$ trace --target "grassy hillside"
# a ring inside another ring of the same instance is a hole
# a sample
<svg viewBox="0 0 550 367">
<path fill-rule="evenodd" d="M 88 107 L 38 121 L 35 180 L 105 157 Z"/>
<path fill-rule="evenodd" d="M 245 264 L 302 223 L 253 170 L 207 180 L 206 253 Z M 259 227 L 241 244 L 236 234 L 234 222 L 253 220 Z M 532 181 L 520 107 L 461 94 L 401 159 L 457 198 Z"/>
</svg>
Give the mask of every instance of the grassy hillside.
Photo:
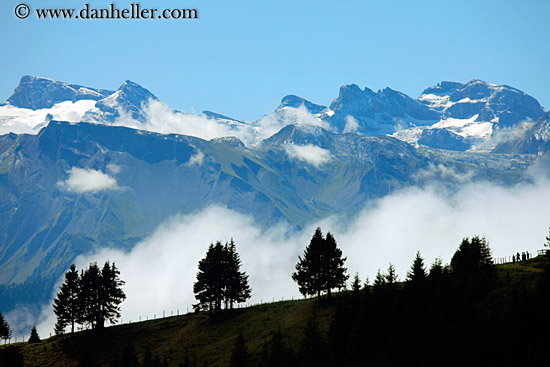
<svg viewBox="0 0 550 367">
<path fill-rule="evenodd" d="M 261 352 L 264 344 L 273 332 L 279 329 L 286 336 L 288 345 L 298 345 L 305 326 L 314 312 L 325 332 L 333 311 L 329 304 L 308 300 L 278 302 L 254 306 L 249 308 L 223 312 L 219 316 L 209 317 L 208 313 L 190 314 L 110 327 L 100 332 L 87 331 L 78 333 L 73 337 L 69 335 L 52 337 L 37 344 L 19 343 L 0 347 L 0 366 L 79 366 L 80 361 L 86 360 L 91 365 L 105 366 L 118 365 L 117 360 L 121 359 L 124 348 L 131 344 L 135 350 L 138 360 L 142 361 L 148 349 L 152 354 L 164 357 L 170 366 L 177 366 L 186 359 L 186 353 L 192 360 L 195 356 L 199 366 L 206 364 L 210 366 L 227 366 L 238 332 L 242 332 L 249 350 L 253 355 Z"/>
<path fill-rule="evenodd" d="M 271 303 L 225 312 L 211 318 L 207 313 L 191 314 L 111 327 L 101 331 L 88 331 L 76 333 L 73 337 L 69 335 L 52 337 L 37 344 L 19 343 L 0 347 L 0 366 L 119 366 L 130 345 L 134 350 L 138 361 L 142 363 L 148 354 L 165 359 L 168 366 L 183 366 L 185 361 L 196 361 L 196 366 L 228 366 L 238 333 L 242 332 L 252 359 L 253 365 L 259 365 L 263 351 L 273 332 L 279 329 L 284 336 L 285 345 L 297 352 L 304 338 L 304 329 L 314 313 L 322 333 L 327 334 L 334 316 L 342 307 L 342 301 L 349 301 L 342 295 L 337 295 L 333 301 L 323 300 L 319 301 L 311 299 Z M 510 289 L 520 287 L 525 290 L 535 289 L 546 262 L 545 258 L 539 257 L 522 263 L 500 265 L 496 266 L 499 286 L 488 296 L 494 300 L 506 297 Z"/>
</svg>

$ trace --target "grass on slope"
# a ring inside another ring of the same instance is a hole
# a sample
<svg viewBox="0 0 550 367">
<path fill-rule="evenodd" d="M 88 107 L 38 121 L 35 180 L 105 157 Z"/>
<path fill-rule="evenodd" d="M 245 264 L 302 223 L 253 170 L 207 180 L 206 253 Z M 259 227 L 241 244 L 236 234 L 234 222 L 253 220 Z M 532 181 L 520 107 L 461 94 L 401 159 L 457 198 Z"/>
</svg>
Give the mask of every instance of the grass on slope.
<svg viewBox="0 0 550 367">
<path fill-rule="evenodd" d="M 187 356 L 196 356 L 198 366 L 227 366 L 238 333 L 242 331 L 248 349 L 254 360 L 252 365 L 257 365 L 265 343 L 269 340 L 272 333 L 279 328 L 286 338 L 286 345 L 297 351 L 302 341 L 306 324 L 315 312 L 322 332 L 326 333 L 334 312 L 334 303 L 323 300 L 308 299 L 302 300 L 277 302 L 223 312 L 211 318 L 208 313 L 190 314 L 110 327 L 100 331 L 88 331 L 77 333 L 72 337 L 68 335 L 51 337 L 37 344 L 19 343 L 0 347 L 0 366 L 81 366 L 83 361 L 92 366 L 117 366 L 126 347 L 131 344 L 140 362 L 144 359 L 146 352 L 166 358 L 169 366 L 179 366 Z M 493 296 L 500 297 L 512 287 L 530 288 L 535 287 L 547 260 L 541 256 L 521 263 L 500 265 L 496 266 L 499 281 L 501 285 Z"/>
<path fill-rule="evenodd" d="M 242 331 L 249 351 L 253 357 L 258 358 L 266 341 L 268 341 L 272 333 L 278 329 L 287 337 L 286 344 L 294 348 L 300 344 L 304 328 L 314 312 L 323 331 L 327 330 L 332 312 L 331 306 L 312 300 L 277 302 L 223 312 L 218 316 L 210 318 L 208 313 L 190 314 L 110 327 L 100 332 L 87 331 L 70 335 L 52 337 L 37 344 L 19 343 L 0 348 L 0 366 L 80 366 L 80 361 L 84 360 L 94 366 L 106 366 L 117 365 L 115 361 L 120 360 L 124 349 L 130 342 L 136 353 L 139 361 L 142 361 L 147 350 L 166 359 L 170 366 L 178 366 L 184 359 L 187 352 L 189 356 L 195 355 L 199 366 L 227 366 L 238 332 Z"/>
</svg>

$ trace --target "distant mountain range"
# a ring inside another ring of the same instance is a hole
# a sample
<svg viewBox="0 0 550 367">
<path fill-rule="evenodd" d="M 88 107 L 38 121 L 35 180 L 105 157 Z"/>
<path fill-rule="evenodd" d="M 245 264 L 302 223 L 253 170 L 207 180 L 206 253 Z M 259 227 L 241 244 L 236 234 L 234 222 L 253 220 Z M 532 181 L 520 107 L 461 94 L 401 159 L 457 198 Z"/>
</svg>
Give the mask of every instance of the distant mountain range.
<svg viewBox="0 0 550 367">
<path fill-rule="evenodd" d="M 327 108 L 296 96 L 286 96 L 272 114 L 254 122 L 241 121 L 212 112 L 205 112 L 199 116 L 168 110 L 184 119 L 165 129 L 161 119 L 151 125 L 150 106 L 160 102 L 151 92 L 128 80 L 116 91 L 89 88 L 42 78 L 25 76 L 10 98 L 0 105 L 0 274 L 1 293 L 0 310 L 7 311 L 19 303 L 44 301 L 50 294 L 52 285 L 77 256 L 105 247 L 129 249 L 172 215 L 194 213 L 212 204 L 222 205 L 253 217 L 258 225 L 265 228 L 283 221 L 298 230 L 308 223 L 333 215 L 354 215 L 377 199 L 407 187 L 437 184 L 451 189 L 464 183 L 460 177 L 466 176 L 473 181 L 487 181 L 506 186 L 529 179 L 526 170 L 550 149 L 550 116 L 535 99 L 516 89 L 475 80 L 466 84 L 446 82 L 427 88 L 417 100 L 389 88 L 376 92 L 353 85 L 343 86 L 337 99 Z M 184 131 L 187 117 L 214 124 L 228 134 L 207 139 L 166 132 Z M 253 144 L 229 135 L 250 136 L 264 137 Z M 278 127 L 271 135 L 263 131 L 269 127 Z"/>
</svg>

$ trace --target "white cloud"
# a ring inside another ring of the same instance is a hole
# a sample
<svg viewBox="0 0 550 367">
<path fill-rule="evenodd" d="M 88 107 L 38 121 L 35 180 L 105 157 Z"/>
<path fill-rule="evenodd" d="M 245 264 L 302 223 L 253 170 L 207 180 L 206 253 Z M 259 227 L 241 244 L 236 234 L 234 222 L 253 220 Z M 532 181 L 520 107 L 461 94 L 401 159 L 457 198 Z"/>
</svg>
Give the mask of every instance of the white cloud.
<svg viewBox="0 0 550 367">
<path fill-rule="evenodd" d="M 284 147 L 286 154 L 291 158 L 299 160 L 305 162 L 314 166 L 318 168 L 331 160 L 331 156 L 330 151 L 314 145 L 310 144 L 304 145 L 286 144 Z"/>
<path fill-rule="evenodd" d="M 155 100 L 151 100 L 142 106 L 146 119 L 145 123 L 135 120 L 125 111 L 119 110 L 119 116 L 114 123 L 114 125 L 127 127 L 165 134 L 172 133 L 193 136 L 208 140 L 221 137 L 234 136 L 241 140 L 244 144 L 249 146 L 254 145 L 271 136 L 289 124 L 302 124 L 330 129 L 329 124 L 313 115 L 303 106 L 296 109 L 292 108 L 286 108 L 267 115 L 254 122 L 244 123 L 227 120 L 219 120 L 202 115 L 198 115 L 174 111 L 162 102 Z"/>
<path fill-rule="evenodd" d="M 352 133 L 357 131 L 359 127 L 359 125 L 357 121 L 353 116 L 349 115 L 347 116 L 346 117 L 346 123 L 343 133 Z"/>
<path fill-rule="evenodd" d="M 426 180 L 433 181 L 431 182 L 440 181 L 443 187 L 445 182 L 469 183 L 474 175 L 474 171 L 468 171 L 463 173 L 457 172 L 451 167 L 448 167 L 442 164 L 435 165 L 431 162 L 428 167 L 425 169 L 418 171 L 414 176 L 415 179 Z"/>
<path fill-rule="evenodd" d="M 188 166 L 196 165 L 201 166 L 205 157 L 205 156 L 203 152 L 199 150 L 197 153 L 190 157 L 189 161 L 187 163 Z"/>
<path fill-rule="evenodd" d="M 433 189 L 409 189 L 378 200 L 372 208 L 365 210 L 349 221 L 333 217 L 312 224 L 300 232 L 293 231 L 289 226 L 281 225 L 263 231 L 256 226 L 252 218 L 221 207 L 210 207 L 197 214 L 173 217 L 158 228 L 151 236 L 135 246 L 130 252 L 106 249 L 94 255 L 77 259 L 77 266 L 80 270 L 94 260 L 101 264 L 107 259 L 116 262 L 126 283 L 124 290 L 128 297 L 122 304 L 122 319 L 126 322 L 160 315 L 187 311 L 195 302 L 191 286 L 195 280 L 198 261 L 203 258 L 210 243 L 234 238 L 242 260 L 242 270 L 247 272 L 252 289 L 252 303 L 300 296 L 296 285 L 291 278 L 298 256 L 302 254 L 317 226 L 333 233 L 347 260 L 348 275 L 358 272 L 363 280 L 368 276 L 372 280 L 380 267 L 385 272 L 390 262 L 395 265 L 400 279 L 404 278 L 413 261 L 416 251 L 420 251 L 428 267 L 439 256 L 447 264 L 463 238 L 478 235 L 486 237 L 495 257 L 506 257 L 519 251 L 528 251 L 534 254 L 542 247 L 550 222 L 550 183 L 546 179 L 533 183 L 504 188 L 488 184 L 464 184 L 460 190 L 451 196 L 443 196 Z M 50 308 L 43 310 L 39 332 L 45 336 L 53 329 L 54 319 Z"/>
<path fill-rule="evenodd" d="M 107 167 L 106 167 L 109 172 L 114 175 L 118 174 L 121 170 L 121 167 L 115 164 L 108 164 Z"/>
<path fill-rule="evenodd" d="M 104 190 L 115 189 L 117 188 L 116 180 L 107 174 L 97 170 L 72 167 L 68 173 L 69 177 L 64 181 L 57 182 L 59 186 L 69 191 L 78 193 L 89 192 L 95 192 Z"/>
</svg>

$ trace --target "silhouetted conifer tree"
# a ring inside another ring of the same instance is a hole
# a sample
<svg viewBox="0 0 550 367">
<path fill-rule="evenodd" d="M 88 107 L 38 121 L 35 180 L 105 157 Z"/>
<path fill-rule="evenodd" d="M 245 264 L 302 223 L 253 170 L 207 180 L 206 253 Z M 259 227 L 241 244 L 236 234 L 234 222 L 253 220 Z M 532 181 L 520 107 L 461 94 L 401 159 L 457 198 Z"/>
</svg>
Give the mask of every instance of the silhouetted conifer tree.
<svg viewBox="0 0 550 367">
<path fill-rule="evenodd" d="M 81 271 L 80 281 L 81 287 L 81 291 L 79 297 L 79 305 L 80 311 L 78 315 L 78 322 L 83 325 L 88 325 L 93 329 L 96 327 L 99 316 L 99 307 L 100 301 L 99 297 L 100 291 L 100 272 L 97 263 L 92 263 L 86 270 Z"/>
<path fill-rule="evenodd" d="M 232 238 L 230 242 L 226 244 L 224 249 L 228 258 L 227 263 L 226 275 L 227 281 L 225 288 L 224 296 L 226 300 L 226 309 L 228 302 L 231 309 L 234 303 L 240 303 L 244 302 L 251 297 L 251 290 L 248 283 L 248 277 L 245 272 L 240 272 L 241 262 L 240 257 L 236 250 L 236 246 Z"/>
<path fill-rule="evenodd" d="M 39 336 L 35 325 L 34 325 L 31 330 L 30 335 L 28 341 L 28 343 L 38 343 L 41 341 Z"/>
<path fill-rule="evenodd" d="M 121 287 L 126 283 L 119 278 L 120 273 L 118 269 L 116 268 L 115 263 L 111 264 L 107 261 L 101 271 L 99 291 L 99 316 L 97 322 L 97 326 L 100 328 L 104 327 L 105 320 L 115 324 L 120 315 L 120 303 L 127 298 Z"/>
<path fill-rule="evenodd" d="M 74 334 L 75 323 L 79 320 L 81 313 L 80 305 L 81 307 L 80 292 L 81 294 L 80 279 L 78 273 L 74 264 L 72 264 L 69 270 L 65 275 L 65 280 L 55 298 L 53 306 L 55 315 L 57 319 L 55 327 L 56 334 L 61 334 L 67 325 L 71 325 L 71 334 Z"/>
<path fill-rule="evenodd" d="M 300 358 L 302 366 L 322 366 L 326 364 L 326 344 L 319 328 L 319 326 L 315 312 L 309 320 L 305 329 L 305 335 L 300 350 Z"/>
<path fill-rule="evenodd" d="M 342 252 L 337 246 L 335 239 L 329 232 L 326 239 L 323 236 L 321 229 L 317 228 L 309 244 L 305 249 L 303 257 L 299 257 L 299 261 L 296 265 L 296 271 L 292 275 L 293 280 L 298 284 L 299 290 L 304 296 L 317 294 L 319 299 L 322 291 L 327 291 L 329 298 L 331 294 L 331 289 L 344 287 L 349 275 L 345 274 L 346 270 L 343 266 L 346 258 L 342 258 Z"/>
<path fill-rule="evenodd" d="M 57 319 L 54 331 L 58 334 L 62 333 L 67 325 L 71 325 L 71 332 L 74 333 L 75 322 L 84 325 L 88 325 L 92 328 L 103 328 L 106 320 L 114 324 L 120 316 L 120 304 L 126 297 L 122 289 L 124 282 L 119 277 L 120 273 L 115 264 L 111 264 L 107 261 L 101 271 L 95 262 L 91 264 L 86 270 L 82 270 L 79 276 L 74 264 L 65 275 L 65 281 L 57 295 L 54 301 L 54 309 Z"/>
<path fill-rule="evenodd" d="M 388 268 L 388 272 L 386 276 L 386 284 L 387 288 L 391 291 L 393 291 L 397 288 L 398 278 L 394 265 L 390 263 Z"/>
<path fill-rule="evenodd" d="M 324 240 L 322 232 L 320 228 L 317 228 L 309 244 L 304 251 L 303 258 L 299 256 L 299 260 L 296 266 L 296 271 L 292 275 L 293 280 L 298 284 L 300 293 L 304 295 L 317 295 L 320 299 L 321 291 L 324 289 L 323 284 L 324 281 L 322 273 L 322 259 Z"/>
<path fill-rule="evenodd" d="M 361 297 L 361 281 L 358 274 L 359 273 L 355 273 L 353 282 L 351 286 L 351 290 L 352 296 L 355 301 L 359 301 Z"/>
<path fill-rule="evenodd" d="M 1 312 L 0 313 L 0 339 L 6 340 L 11 338 L 11 329 L 9 325 L 5 319 L 4 318 Z"/>
<path fill-rule="evenodd" d="M 230 367 L 245 367 L 250 365 L 249 356 L 248 350 L 242 332 L 239 332 L 231 355 L 230 362 Z"/>
<path fill-rule="evenodd" d="M 415 284 L 422 284 L 427 277 L 427 273 L 424 265 L 424 261 L 419 252 L 417 252 L 410 271 L 407 274 L 406 282 Z"/>
<path fill-rule="evenodd" d="M 122 367 L 139 367 L 139 363 L 135 350 L 130 342 L 128 342 L 123 348 L 120 359 L 119 366 Z"/>
<path fill-rule="evenodd" d="M 241 262 L 233 241 L 222 246 L 219 241 L 215 244 L 210 245 L 206 254 L 205 258 L 200 260 L 198 266 L 197 279 L 193 286 L 195 297 L 199 303 L 193 307 L 197 310 L 203 309 L 216 312 L 221 310 L 222 301 L 226 308 L 233 307 L 233 303 L 240 303 L 245 301 L 250 298 L 251 292 L 248 282 L 248 277 L 245 273 L 240 271 Z"/>
<path fill-rule="evenodd" d="M 495 279 L 496 273 L 490 249 L 485 239 L 475 236 L 470 240 L 467 238 L 463 239 L 458 249 L 453 256 L 451 260 L 451 264 L 452 275 L 455 280 L 455 286 L 459 292 L 466 292 L 465 297 L 468 298 L 476 299 L 482 296 L 493 287 Z"/>
<path fill-rule="evenodd" d="M 278 329 L 272 333 L 269 340 L 264 343 L 264 347 L 260 364 L 263 367 L 283 367 L 295 365 L 295 359 L 293 351 L 286 345 L 284 336 L 280 329 Z"/>
<path fill-rule="evenodd" d="M 329 298 L 331 295 L 331 289 L 344 287 L 349 276 L 345 274 L 347 269 L 343 266 L 346 258 L 342 256 L 342 250 L 337 247 L 336 241 L 330 232 L 327 232 L 324 244 L 323 259 L 324 257 L 322 270 L 325 279 L 324 286 Z"/>
</svg>

